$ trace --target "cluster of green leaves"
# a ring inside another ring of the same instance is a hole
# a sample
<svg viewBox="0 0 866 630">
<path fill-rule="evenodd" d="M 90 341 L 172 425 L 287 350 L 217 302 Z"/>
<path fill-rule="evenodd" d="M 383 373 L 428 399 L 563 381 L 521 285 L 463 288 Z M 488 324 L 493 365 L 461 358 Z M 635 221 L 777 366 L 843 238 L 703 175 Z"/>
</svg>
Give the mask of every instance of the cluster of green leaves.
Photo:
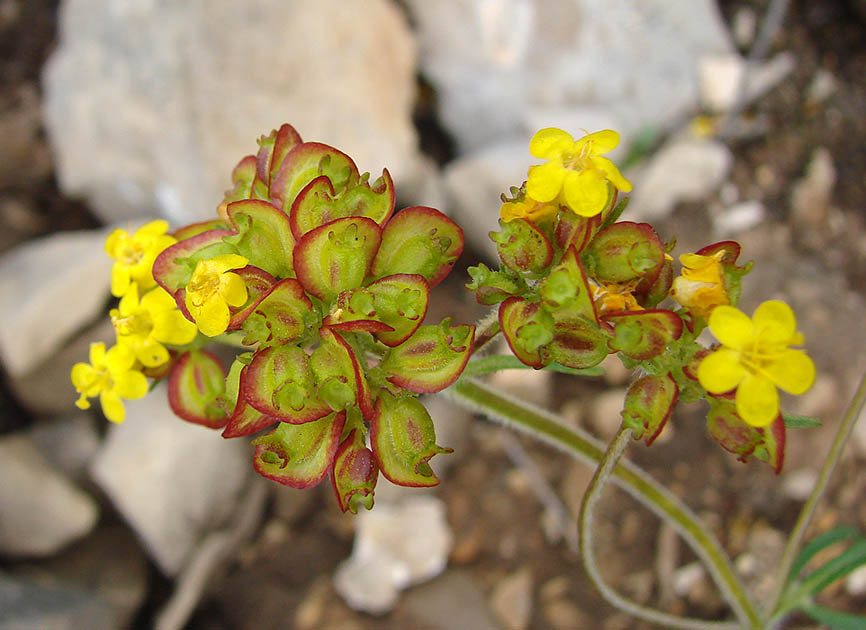
<svg viewBox="0 0 866 630">
<path fill-rule="evenodd" d="M 225 438 L 251 435 L 276 424 L 276 429 L 255 439 L 254 469 L 268 478 L 299 489 L 315 485 L 329 474 L 341 509 L 356 512 L 360 504 L 370 509 L 379 472 L 399 485 L 428 486 L 439 483 L 427 461 L 436 454 L 449 451 L 436 445 L 432 420 L 416 395 L 439 391 L 455 381 L 469 358 L 475 327 L 453 324 L 447 319 L 437 325 L 423 325 L 432 288 L 443 280 L 464 248 L 463 230 L 436 209 L 418 206 L 394 212 L 394 186 L 387 170 L 372 184 L 345 153 L 321 143 L 303 142 L 292 127 L 285 125 L 260 140 L 258 154 L 245 157 L 232 172 L 233 183 L 214 220 L 187 226 L 174 233 L 178 242 L 161 253 L 152 267 L 155 278 L 186 314 L 184 294 L 198 262 L 228 253 L 245 257 L 249 265 L 236 270 L 247 288 L 247 303 L 231 308 L 227 333 L 246 350 L 237 356 L 227 373 L 216 356 L 197 347 L 177 356 L 169 373 L 169 400 L 179 417 L 222 430 Z"/>
</svg>

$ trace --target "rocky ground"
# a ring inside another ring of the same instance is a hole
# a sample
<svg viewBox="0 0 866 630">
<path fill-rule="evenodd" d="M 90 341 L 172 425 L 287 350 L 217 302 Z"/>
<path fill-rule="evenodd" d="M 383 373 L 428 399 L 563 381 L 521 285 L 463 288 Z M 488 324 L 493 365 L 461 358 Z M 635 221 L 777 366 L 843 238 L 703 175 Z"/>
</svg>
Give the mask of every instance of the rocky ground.
<svg viewBox="0 0 866 630">
<path fill-rule="evenodd" d="M 169 416 L 159 393 L 130 406 L 127 423 L 111 430 L 97 414 L 78 412 L 68 380 L 69 365 L 86 357 L 88 341 L 112 336 L 106 324 L 108 264 L 101 250 L 104 226 L 147 215 L 211 212 L 198 206 L 213 178 L 182 169 L 194 163 L 224 173 L 217 145 L 230 146 L 229 165 L 256 135 L 233 121 L 260 106 L 275 117 L 295 84 L 242 87 L 251 104 L 220 110 L 219 90 L 232 91 L 244 76 L 262 82 L 268 70 L 235 61 L 268 51 L 239 37 L 230 45 L 214 45 L 219 20 L 238 17 L 225 7 L 205 17 L 177 9 L 165 30 L 144 3 L 66 2 L 65 58 L 44 65 L 58 45 L 58 3 L 53 0 L 0 0 L 0 355 L 0 628 L 255 628 L 604 629 L 643 628 L 601 602 L 576 561 L 573 520 L 592 471 L 545 447 L 514 436 L 439 399 L 433 404 L 441 442 L 456 449 L 442 464 L 443 485 L 430 492 L 381 488 L 373 514 L 353 519 L 338 512 L 328 485 L 304 492 L 281 488 L 250 475 L 248 445 L 223 440 Z M 760 574 L 774 565 L 865 363 L 866 267 L 866 13 L 860 0 L 794 1 L 753 78 L 764 89 L 731 118 L 732 53 L 747 54 L 770 2 L 725 0 L 719 22 L 708 22 L 691 1 L 675 17 L 691 36 L 673 38 L 669 20 L 660 9 L 635 39 L 645 49 L 646 74 L 661 66 L 663 79 L 627 80 L 587 59 L 587 49 L 621 51 L 617 33 L 629 26 L 628 2 L 610 3 L 617 27 L 597 27 L 573 50 L 566 36 L 595 17 L 556 14 L 553 4 L 541 2 L 532 28 L 524 2 L 454 2 L 480 19 L 475 39 L 462 21 L 452 24 L 428 2 L 371 2 L 371 23 L 340 22 L 340 33 L 366 33 L 370 41 L 347 47 L 365 63 L 351 68 L 350 78 L 368 69 L 347 100 L 375 142 L 353 127 L 329 126 L 328 111 L 297 111 L 304 134 L 348 147 L 361 165 L 390 165 L 405 202 L 442 206 L 465 225 L 474 245 L 463 264 L 483 256 L 498 194 L 526 170 L 528 128 L 553 118 L 569 128 L 618 126 L 633 148 L 617 156 L 635 182 L 634 215 L 654 222 L 663 238 L 678 237 L 678 251 L 691 251 L 710 241 L 736 237 L 757 267 L 746 279 L 743 305 L 784 296 L 796 312 L 820 374 L 809 394 L 786 403 L 790 410 L 824 418 L 822 429 L 790 432 L 785 468 L 779 477 L 760 463 L 741 464 L 706 437 L 700 406 L 681 407 L 654 447 L 633 446 L 628 455 L 666 483 L 707 521 L 758 592 L 767 587 Z M 653 517 L 619 491 L 609 490 L 602 502 L 597 539 L 606 577 L 630 598 L 674 612 L 720 619 L 726 610 L 690 551 Z M 544 373 L 501 374 L 499 384 L 604 437 L 612 436 L 629 374 L 612 362 L 604 377 L 580 380 Z M 866 424 L 860 423 L 815 522 L 814 534 L 847 523 L 866 531 Z M 440 289 L 436 309 L 467 321 L 481 314 L 462 287 L 466 272 L 458 268 Z M 828 589 L 825 604 L 866 613 L 866 572 L 862 571 Z M 324 61 L 298 82 L 300 94 L 325 94 L 346 64 Z M 352 551 L 356 533 L 384 550 L 371 561 Z M 99 5 L 115 7 L 106 27 L 80 17 Z M 202 47 L 183 69 L 174 63 L 178 42 Z M 289 28 L 299 14 L 270 21 L 263 7 L 258 28 Z M 106 36 L 110 54 L 96 64 L 90 43 Z M 136 82 L 110 70 L 120 59 L 135 70 Z M 329 39 L 308 27 L 325 49 L 358 39 Z M 292 41 L 262 38 L 288 56 Z M 717 130 L 715 137 L 695 132 L 694 116 L 709 115 L 697 128 Z M 76 127 L 72 113 L 100 121 Z M 388 58 L 369 52 L 388 41 Z M 551 34 L 536 45 L 530 28 Z M 125 38 L 109 38 L 124 18 Z M 195 36 L 177 35 L 189 19 Z M 304 72 L 286 60 L 280 72 Z M 75 65 L 88 68 L 81 77 L 68 74 Z M 225 72 L 215 84 L 208 76 L 216 68 Z"/>
</svg>

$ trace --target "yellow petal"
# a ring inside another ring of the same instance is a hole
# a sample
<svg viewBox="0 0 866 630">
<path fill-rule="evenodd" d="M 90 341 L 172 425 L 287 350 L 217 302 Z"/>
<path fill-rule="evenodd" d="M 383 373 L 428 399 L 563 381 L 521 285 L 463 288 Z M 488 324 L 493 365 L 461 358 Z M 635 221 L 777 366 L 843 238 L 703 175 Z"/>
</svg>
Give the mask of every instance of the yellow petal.
<svg viewBox="0 0 866 630">
<path fill-rule="evenodd" d="M 549 202 L 556 198 L 562 188 L 562 184 L 566 173 L 558 160 L 555 160 L 541 165 L 533 166 L 529 168 L 527 184 L 527 195 L 540 202 L 544 203 Z"/>
<path fill-rule="evenodd" d="M 767 375 L 777 386 L 788 393 L 797 395 L 805 393 L 812 385 L 815 379 L 815 367 L 813 362 L 803 350 L 787 349 L 775 361 L 766 368 Z"/>
<path fill-rule="evenodd" d="M 196 322 L 200 331 L 207 336 L 211 337 L 219 335 L 225 332 L 229 324 L 230 316 L 228 305 L 223 301 L 219 299 L 210 300 L 202 305 L 196 318 Z"/>
<path fill-rule="evenodd" d="M 118 309 L 120 314 L 127 316 L 134 312 L 138 308 L 139 304 L 138 288 L 136 284 L 129 284 L 129 287 L 121 299 L 118 305 Z"/>
<path fill-rule="evenodd" d="M 754 426 L 761 427 L 768 425 L 776 418 L 779 412 L 778 399 L 778 393 L 775 386 L 771 381 L 761 375 L 747 374 L 738 387 L 735 400 L 738 415 L 746 422 Z"/>
<path fill-rule="evenodd" d="M 141 306 L 151 313 L 155 313 L 165 311 L 170 311 L 177 308 L 177 304 L 174 298 L 166 291 L 161 287 L 158 286 L 145 294 L 141 299 Z"/>
<path fill-rule="evenodd" d="M 130 273 L 128 267 L 119 263 L 115 263 L 112 268 L 111 273 L 111 293 L 116 297 L 120 297 L 124 295 L 130 284 Z"/>
<path fill-rule="evenodd" d="M 786 303 L 776 300 L 762 302 L 755 311 L 752 317 L 757 336 L 764 342 L 789 344 L 796 333 L 796 319 L 792 309 Z"/>
<path fill-rule="evenodd" d="M 231 269 L 235 269 L 247 266 L 248 262 L 248 259 L 242 256 L 235 254 L 224 254 L 205 261 L 212 270 L 222 273 Z"/>
<path fill-rule="evenodd" d="M 226 273 L 221 276 L 221 283 L 220 292 L 226 301 L 231 306 L 238 307 L 243 305 L 246 301 L 248 296 L 246 286 L 243 280 L 238 274 L 232 273 Z"/>
<path fill-rule="evenodd" d="M 125 417 L 125 408 L 119 396 L 113 392 L 103 392 L 100 397 L 100 402 L 103 413 L 108 420 L 115 423 L 120 423 L 124 421 Z"/>
<path fill-rule="evenodd" d="M 114 259 L 118 258 L 119 253 L 118 251 L 127 237 L 128 239 L 128 233 L 122 229 L 115 229 L 110 233 L 106 239 L 104 247 L 105 251 L 110 257 Z"/>
<path fill-rule="evenodd" d="M 153 368 L 164 364 L 170 359 L 169 354 L 166 348 L 156 341 L 152 339 L 147 339 L 135 349 L 135 355 L 138 360 L 143 366 Z"/>
<path fill-rule="evenodd" d="M 106 353 L 105 348 L 105 344 L 101 342 L 97 343 L 91 343 L 89 353 L 90 363 L 95 367 L 104 363 Z"/>
<path fill-rule="evenodd" d="M 84 363 L 76 363 L 71 370 L 71 381 L 77 391 L 81 393 L 83 397 L 91 397 L 96 395 L 100 392 L 99 380 L 96 378 L 95 371 L 91 365 Z"/>
<path fill-rule="evenodd" d="M 620 143 L 620 135 L 614 130 L 607 129 L 595 132 L 587 135 L 577 141 L 575 149 L 578 153 L 582 149 L 584 145 L 589 145 L 589 156 L 599 156 L 612 150 Z"/>
<path fill-rule="evenodd" d="M 153 320 L 154 326 L 152 332 L 152 337 L 157 341 L 174 345 L 181 345 L 189 343 L 195 338 L 198 329 L 196 325 L 185 318 L 183 314 L 178 310 L 161 312 L 154 315 Z"/>
<path fill-rule="evenodd" d="M 118 344 L 109 349 L 105 356 L 105 362 L 113 376 L 116 374 L 120 374 L 125 372 L 131 368 L 135 361 L 135 354 L 125 344 Z"/>
<path fill-rule="evenodd" d="M 609 159 L 601 157 L 596 157 L 591 160 L 594 167 L 601 171 L 609 182 L 615 186 L 619 190 L 626 193 L 631 192 L 632 186 L 630 182 L 621 174 L 619 170 Z"/>
<path fill-rule="evenodd" d="M 556 128 L 545 128 L 538 131 L 533 137 L 530 142 L 529 148 L 531 155 L 537 158 L 548 159 L 552 159 L 558 156 L 563 152 L 571 150 L 574 145 L 574 140 L 572 136 L 563 130 Z"/>
<path fill-rule="evenodd" d="M 738 349 L 753 338 L 753 325 L 751 320 L 741 311 L 734 307 L 726 305 L 721 305 L 714 309 L 710 316 L 708 324 L 713 334 L 722 344 L 731 348 Z"/>
<path fill-rule="evenodd" d="M 125 373 L 115 380 L 113 390 L 118 396 L 128 399 L 136 399 L 144 397 L 147 393 L 148 389 L 147 379 L 141 372 L 134 370 Z"/>
<path fill-rule="evenodd" d="M 577 214 L 586 217 L 594 216 L 600 213 L 607 205 L 609 193 L 607 182 L 594 171 L 588 170 L 579 172 L 572 171 L 566 176 L 563 189 L 566 204 Z"/>
<path fill-rule="evenodd" d="M 167 231 L 169 226 L 167 221 L 159 219 L 145 224 L 142 226 L 134 233 L 133 238 L 140 237 L 146 235 L 158 235 L 165 234 Z"/>
<path fill-rule="evenodd" d="M 725 348 L 720 348 L 703 359 L 698 367 L 698 379 L 701 385 L 710 393 L 717 394 L 728 392 L 738 385 L 747 373 L 739 361 L 737 353 Z"/>
</svg>

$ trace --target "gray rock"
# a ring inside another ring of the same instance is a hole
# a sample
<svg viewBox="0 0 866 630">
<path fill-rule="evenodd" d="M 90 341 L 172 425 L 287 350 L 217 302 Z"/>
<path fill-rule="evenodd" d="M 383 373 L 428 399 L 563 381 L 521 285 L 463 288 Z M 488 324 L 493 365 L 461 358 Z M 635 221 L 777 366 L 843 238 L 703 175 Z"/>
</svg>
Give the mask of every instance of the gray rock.
<svg viewBox="0 0 866 630">
<path fill-rule="evenodd" d="M 98 528 L 90 535 L 61 554 L 40 562 L 16 566 L 14 577 L 23 578 L 46 589 L 72 589 L 97 598 L 111 610 L 115 623 L 114 627 L 122 628 L 129 627 L 136 612 L 146 597 L 148 586 L 148 569 L 146 557 L 129 530 L 119 526 Z"/>
<path fill-rule="evenodd" d="M 698 97 L 696 60 L 704 55 L 729 53 L 733 47 L 715 3 L 708 0 L 618 0 L 602 3 L 592 1 L 524 0 L 452 0 L 445 2 L 407 1 L 418 31 L 421 68 L 436 86 L 442 120 L 465 153 L 511 136 L 529 133 L 530 112 L 537 109 L 594 108 L 608 111 L 627 138 L 648 126 L 670 127 L 695 107 Z M 540 125 L 536 115 L 532 125 Z"/>
<path fill-rule="evenodd" d="M 100 438 L 96 429 L 93 414 L 76 410 L 71 414 L 34 425 L 29 432 L 29 437 L 40 452 L 51 454 L 51 463 L 66 476 L 77 480 L 85 476 L 87 466 L 100 445 Z"/>
<path fill-rule="evenodd" d="M 699 60 L 699 67 L 701 102 L 706 109 L 715 112 L 724 112 L 731 108 L 739 97 L 740 85 L 747 67 L 747 61 L 736 53 L 722 55 L 706 55 Z M 796 59 L 793 53 L 784 52 L 777 55 L 767 62 L 755 65 L 749 69 L 746 88 L 743 97 L 743 103 L 748 104 L 759 98 L 784 80 L 796 67 Z"/>
<path fill-rule="evenodd" d="M 45 122 L 56 156 L 60 186 L 69 194 L 88 197 L 98 214 L 109 221 L 157 212 L 175 223 L 211 218 L 229 183 L 230 171 L 241 157 L 256 151 L 255 139 L 286 121 L 294 125 L 304 139 L 336 144 L 375 176 L 387 165 L 397 182 L 412 177 L 417 166 L 417 138 L 410 118 L 415 89 L 414 49 L 408 26 L 394 3 L 378 0 L 348 6 L 335 0 L 313 3 L 279 0 L 189 2 L 105 0 L 65 0 L 60 12 L 60 44 L 44 71 Z"/>
<path fill-rule="evenodd" d="M 670 214 L 678 203 L 703 200 L 716 190 L 726 178 L 733 164 L 733 156 L 727 146 L 719 141 L 686 137 L 674 137 L 649 159 L 649 163 L 633 177 L 634 191 L 628 209 L 629 219 L 634 220 L 650 220 L 662 218 Z"/>
<path fill-rule="evenodd" d="M 111 260 L 103 251 L 104 231 L 82 231 L 61 233 L 29 242 L 4 254 L 0 261 L 0 322 L 0 356 L 10 376 L 21 376 L 53 354 L 62 341 L 91 321 L 104 307 L 109 293 Z"/>
<path fill-rule="evenodd" d="M 209 529 L 218 525 L 233 509 L 251 467 L 251 450 L 246 441 L 228 441 L 221 438 L 218 432 L 186 422 L 174 416 L 167 403 L 165 387 L 159 386 L 142 399 L 126 402 L 127 417 L 124 423 L 112 426 L 104 445 L 92 463 L 91 474 L 143 542 L 151 556 L 165 574 L 174 575 L 181 568 L 195 545 Z"/>
<path fill-rule="evenodd" d="M 445 505 L 438 499 L 427 494 L 406 499 L 399 504 L 378 504 L 374 511 L 360 513 L 356 518 L 356 535 L 352 556 L 338 567 L 334 578 L 337 591 L 353 609 L 381 615 L 391 609 L 397 600 L 399 591 L 411 585 L 426 581 L 436 576 L 445 568 L 453 540 L 453 536 L 445 519 Z"/>
<path fill-rule="evenodd" d="M 47 588 L 8 576 L 0 574 L 0 630 L 77 630 L 83 628 L 90 630 L 115 630 L 118 626 L 114 614 L 106 603 L 87 593 L 73 589 L 63 588 Z"/>
<path fill-rule="evenodd" d="M 530 568 L 524 568 L 502 578 L 494 587 L 490 597 L 490 608 L 502 625 L 507 630 L 525 630 L 528 626 L 531 618 L 533 602 L 532 600 L 533 582 L 532 574 Z"/>
<path fill-rule="evenodd" d="M 0 507 L 0 552 L 20 556 L 46 556 L 56 552 L 71 542 L 87 534 L 94 526 L 98 518 L 98 508 L 94 500 L 64 478 L 50 465 L 51 451 L 39 449 L 26 435 L 6 435 L 0 441 Z"/>
<path fill-rule="evenodd" d="M 411 589 L 407 594 L 404 600 L 405 609 L 421 623 L 417 625 L 434 630 L 453 630 L 457 628 L 477 630 L 498 630 L 499 626 L 494 620 L 487 607 L 485 598 L 481 589 L 468 573 L 451 569 L 430 583 Z"/>
<path fill-rule="evenodd" d="M 766 213 L 765 205 L 757 200 L 746 200 L 735 203 L 724 209 L 721 214 L 713 218 L 713 229 L 715 233 L 723 237 L 737 234 L 753 228 L 764 220 Z"/>
</svg>

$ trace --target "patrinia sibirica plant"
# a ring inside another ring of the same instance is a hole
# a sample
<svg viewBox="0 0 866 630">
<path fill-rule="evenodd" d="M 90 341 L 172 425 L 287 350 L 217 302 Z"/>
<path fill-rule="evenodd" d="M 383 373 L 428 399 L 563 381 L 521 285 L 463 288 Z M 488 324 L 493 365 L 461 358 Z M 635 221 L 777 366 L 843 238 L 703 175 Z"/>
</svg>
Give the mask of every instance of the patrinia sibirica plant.
<svg viewBox="0 0 866 630">
<path fill-rule="evenodd" d="M 619 220 L 632 185 L 605 155 L 619 144 L 618 133 L 605 129 L 576 139 L 560 129 L 542 129 L 530 140 L 530 153 L 541 162 L 528 168 L 527 180 L 503 196 L 498 230 L 491 233 L 501 259 L 497 269 L 473 265 L 467 287 L 493 313 L 477 325 L 425 321 L 432 290 L 448 275 L 464 248 L 464 232 L 451 218 L 431 207 L 416 206 L 395 211 L 395 186 L 387 169 L 373 182 L 343 151 L 317 142 L 304 142 L 290 125 L 260 138 L 258 153 L 243 158 L 231 174 L 232 185 L 211 220 L 171 230 L 164 220 L 109 234 L 105 249 L 114 262 L 110 287 L 120 302 L 110 313 L 118 341 L 111 349 L 93 343 L 89 363 L 75 364 L 71 375 L 83 409 L 98 395 L 104 415 L 113 422 L 124 421 L 123 400 L 146 396 L 151 381 L 167 380 L 170 406 L 181 419 L 221 430 L 223 439 L 253 436 L 253 467 L 268 479 L 297 488 L 308 488 L 329 477 L 341 510 L 372 509 L 378 476 L 405 487 L 438 485 L 428 460 L 451 450 L 436 444 L 433 423 L 418 395 L 444 391 L 464 405 L 552 443 L 600 467 L 584 502 L 581 531 L 590 542 L 592 506 L 604 482 L 610 477 L 676 527 L 706 563 L 738 620 L 728 626 L 758 627 L 783 620 L 788 611 L 810 605 L 812 590 L 798 600 L 799 575 L 784 575 L 773 601 L 761 608 L 753 602 L 720 546 L 686 507 L 634 465 L 616 463 L 631 437 L 652 445 L 679 401 L 707 400 L 707 434 L 743 460 L 754 456 L 779 471 L 783 464 L 787 425 L 812 423 L 780 412 L 778 389 L 795 395 L 807 391 L 816 376 L 791 309 L 782 301 L 764 301 L 750 317 L 738 309 L 741 281 L 752 265 L 740 263 L 741 247 L 734 241 L 715 242 L 673 258 L 674 240 L 664 241 L 650 224 Z M 495 369 L 522 367 L 588 374 L 609 354 L 616 354 L 635 375 L 623 402 L 622 429 L 607 451 L 594 438 L 488 386 L 477 377 Z M 593 567 L 591 548 L 581 549 L 591 575 L 608 601 L 641 618 L 672 627 L 726 627 L 643 608 L 610 591 Z M 501 333 L 514 357 L 487 356 L 488 343 Z M 236 349 L 228 367 L 206 347 L 220 343 Z M 794 533 L 785 571 L 791 571 L 802 531 Z M 707 327 L 718 342 L 706 348 L 697 339 Z"/>
</svg>

